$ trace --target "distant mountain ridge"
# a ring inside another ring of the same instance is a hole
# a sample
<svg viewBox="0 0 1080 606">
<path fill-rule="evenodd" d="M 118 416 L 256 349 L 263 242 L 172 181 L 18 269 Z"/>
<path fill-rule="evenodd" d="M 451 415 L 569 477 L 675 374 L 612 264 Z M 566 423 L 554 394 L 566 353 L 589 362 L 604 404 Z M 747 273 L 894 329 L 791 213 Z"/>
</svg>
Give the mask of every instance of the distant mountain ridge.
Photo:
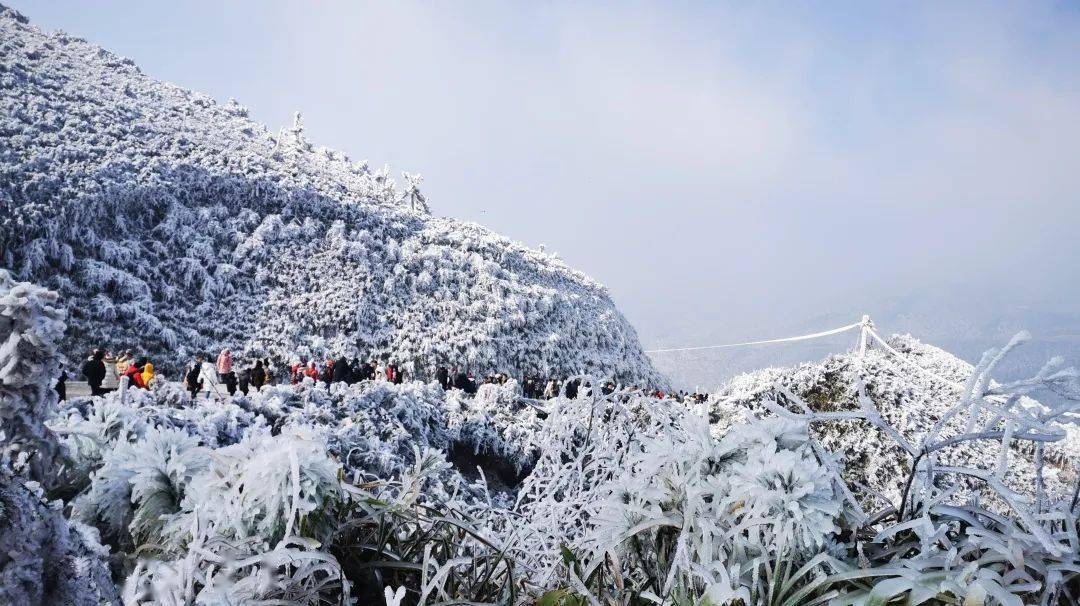
<svg viewBox="0 0 1080 606">
<path fill-rule="evenodd" d="M 43 34 L 16 12 L 0 6 L 0 264 L 23 278 L 55 288 L 71 310 L 66 353 L 80 357 L 88 347 L 130 348 L 148 353 L 167 365 L 226 346 L 285 360 L 294 356 L 380 355 L 419 373 L 441 363 L 481 372 L 500 371 L 562 376 L 585 371 L 658 387 L 667 383 L 642 352 L 635 331 L 615 307 L 604 287 L 552 256 L 529 249 L 474 224 L 431 216 L 413 175 L 398 189 L 388 168 L 377 169 L 306 141 L 300 121 L 276 134 L 247 119 L 247 109 L 144 76 L 132 62 L 62 32 Z"/>
</svg>

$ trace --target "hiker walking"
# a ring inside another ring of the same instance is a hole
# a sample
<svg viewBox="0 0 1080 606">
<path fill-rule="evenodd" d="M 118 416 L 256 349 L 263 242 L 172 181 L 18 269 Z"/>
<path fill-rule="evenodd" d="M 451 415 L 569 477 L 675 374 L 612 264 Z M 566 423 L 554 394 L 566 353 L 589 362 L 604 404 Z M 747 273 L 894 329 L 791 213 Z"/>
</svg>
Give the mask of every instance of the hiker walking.
<svg viewBox="0 0 1080 606">
<path fill-rule="evenodd" d="M 82 367 L 82 373 L 90 387 L 92 396 L 99 396 L 103 395 L 107 392 L 101 388 L 106 375 L 106 367 L 104 362 L 105 352 L 100 349 L 95 349 Z"/>
<path fill-rule="evenodd" d="M 559 389 L 559 385 L 557 381 L 553 378 L 548 381 L 548 382 L 544 390 L 543 395 L 544 399 L 550 399 L 554 398 L 558 395 Z"/>
<path fill-rule="evenodd" d="M 266 384 L 267 374 L 263 364 L 262 360 L 257 360 L 254 367 L 251 372 L 250 383 L 253 388 L 257 391 L 261 390 L 262 386 Z"/>
<path fill-rule="evenodd" d="M 391 363 L 386 366 L 386 373 L 387 381 L 396 384 L 401 384 L 403 381 L 403 376 L 397 364 Z"/>
<path fill-rule="evenodd" d="M 153 364 L 147 360 L 142 367 L 141 380 L 142 387 L 149 389 L 156 376 L 154 370 Z"/>
<path fill-rule="evenodd" d="M 343 382 L 347 384 L 352 383 L 352 374 L 349 362 L 345 356 L 341 356 L 337 360 L 333 362 L 331 382 Z"/>
<path fill-rule="evenodd" d="M 321 376 L 322 381 L 326 384 L 328 388 L 333 381 L 334 375 L 334 363 L 335 363 L 333 359 L 327 359 L 324 366 Z"/>
<path fill-rule="evenodd" d="M 123 377 L 127 372 L 133 360 L 133 355 L 131 350 L 127 350 L 118 357 L 115 365 L 117 378 Z"/>
<path fill-rule="evenodd" d="M 236 376 L 233 370 L 233 361 L 230 348 L 224 348 L 220 353 L 217 359 L 216 370 L 219 382 L 224 383 L 230 396 L 234 395 L 236 391 Z"/>
<path fill-rule="evenodd" d="M 141 358 L 129 364 L 125 372 L 122 376 L 128 378 L 128 385 L 131 386 L 146 389 L 146 385 L 143 381 L 143 368 L 147 361 L 145 358 Z"/>
<path fill-rule="evenodd" d="M 580 380 L 574 379 L 567 382 L 565 389 L 565 394 L 568 399 L 576 399 L 578 395 L 578 392 L 580 384 Z"/>
<path fill-rule="evenodd" d="M 247 396 L 249 392 L 249 387 L 252 374 L 252 369 L 249 364 L 241 369 L 239 376 L 239 389 L 244 396 Z"/>
<path fill-rule="evenodd" d="M 263 372 L 264 376 L 263 381 L 263 385 L 268 386 L 273 385 L 275 377 L 274 375 L 270 358 L 267 357 L 262 360 L 263 366 Z"/>
<path fill-rule="evenodd" d="M 197 356 L 194 363 L 188 370 L 185 375 L 185 386 L 190 393 L 192 400 L 196 399 L 204 384 L 200 377 L 204 359 L 202 356 Z"/>
<path fill-rule="evenodd" d="M 57 394 L 59 403 L 67 400 L 66 393 L 66 389 L 67 371 L 61 367 L 61 371 L 54 386 L 54 389 Z"/>
<path fill-rule="evenodd" d="M 361 362 L 359 357 L 357 355 L 350 364 L 350 376 L 349 383 L 351 384 L 360 382 L 364 380 L 363 371 L 363 365 Z"/>
</svg>

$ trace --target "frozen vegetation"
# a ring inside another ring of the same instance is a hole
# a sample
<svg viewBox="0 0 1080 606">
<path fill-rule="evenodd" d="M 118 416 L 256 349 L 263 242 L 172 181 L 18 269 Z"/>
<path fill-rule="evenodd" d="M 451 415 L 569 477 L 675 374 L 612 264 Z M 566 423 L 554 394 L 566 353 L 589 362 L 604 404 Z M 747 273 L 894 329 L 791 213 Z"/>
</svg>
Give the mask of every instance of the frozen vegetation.
<svg viewBox="0 0 1080 606">
<path fill-rule="evenodd" d="M 55 290 L 72 303 L 63 350 L 77 359 L 101 343 L 144 351 L 170 371 L 194 352 L 218 352 L 223 345 L 286 362 L 292 356 L 386 355 L 412 376 L 423 376 L 440 364 L 464 366 L 477 373 L 504 372 L 558 377 L 585 371 L 658 386 L 666 383 L 642 352 L 635 331 L 619 313 L 602 286 L 551 255 L 526 248 L 477 225 L 431 216 L 416 176 L 405 175 L 399 186 L 387 167 L 377 169 L 306 141 L 301 121 L 275 132 L 248 119 L 246 109 L 146 77 L 129 61 L 67 34 L 39 32 L 13 11 L 0 7 L 0 266 Z"/>
<path fill-rule="evenodd" d="M 49 386 L 59 367 L 57 344 L 64 318 L 55 293 L 0 274 L 4 466 L 0 485 L 3 597 L 13 603 L 235 604 L 446 603 L 645 604 L 883 604 L 887 603 L 1072 604 L 1080 595 L 1075 423 L 1080 413 L 1078 373 L 1052 364 L 1028 380 L 1002 385 L 988 380 L 995 365 L 1023 340 L 1019 337 L 972 368 L 907 336 L 890 340 L 907 360 L 964 381 L 958 389 L 945 390 L 872 348 L 863 358 L 849 353 L 812 365 L 742 377 L 704 403 L 688 404 L 625 390 L 538 402 L 521 398 L 517 384 L 483 386 L 475 397 L 422 382 L 280 386 L 221 402 L 190 398 L 180 385 L 167 382 L 59 404 Z M 1039 390 L 1057 395 L 1061 404 L 1049 408 L 1025 395 Z"/>
<path fill-rule="evenodd" d="M 0 493 L 0 604 L 330 605 L 541 604 L 547 606 L 884 604 L 1065 605 L 1080 601 L 1080 539 L 1077 535 L 1080 375 L 1055 360 L 1028 379 L 998 384 L 990 376 L 1025 339 L 1020 335 L 973 366 L 907 336 L 809 365 L 744 374 L 701 403 L 654 398 L 627 385 L 664 385 L 601 286 L 557 261 L 470 225 L 432 217 L 413 176 L 398 190 L 387 173 L 307 144 L 300 125 L 274 134 L 247 120 L 243 109 L 146 78 L 129 62 L 64 34 L 43 35 L 10 10 L 0 9 L 0 242 Z M 474 397 L 429 381 L 279 385 L 221 401 L 196 399 L 169 381 L 61 403 L 52 389 L 65 356 L 95 343 L 135 347 L 167 362 L 226 344 L 275 355 L 382 353 L 421 379 L 434 363 L 469 365 L 473 370 L 583 376 L 579 397 L 529 401 L 516 383 L 482 386 Z M 611 394 L 590 390 L 611 376 L 620 384 Z"/>
<path fill-rule="evenodd" d="M 849 353 L 831 356 L 820 362 L 783 369 L 773 368 L 737 376 L 710 398 L 709 414 L 714 423 L 728 424 L 756 416 L 768 416 L 772 404 L 797 405 L 800 399 L 816 412 L 833 413 L 860 409 L 862 400 L 873 406 L 905 442 L 916 445 L 933 431 L 947 437 L 963 434 L 973 420 L 964 414 L 947 418 L 949 410 L 962 395 L 970 378 L 976 374 L 975 367 L 934 346 L 924 344 L 907 334 L 889 338 L 889 345 L 905 356 L 901 359 L 882 348 L 870 349 L 864 357 Z M 882 428 L 856 424 L 838 414 L 835 419 L 815 425 L 813 433 L 827 449 L 843 454 L 848 462 L 847 481 L 867 486 L 894 501 L 901 494 L 908 464 L 899 445 Z M 1047 490 L 1059 494 L 1072 488 L 1076 475 L 1069 462 L 1080 460 L 1080 428 L 1067 423 L 1060 428 L 1067 433 L 1067 439 L 1046 445 L 1041 454 Z M 1022 491 L 1033 486 L 1037 442 L 1020 440 L 1009 444 L 1013 454 L 1009 482 Z M 997 459 L 999 444 L 981 439 L 941 456 L 948 464 L 979 465 Z M 1023 409 L 1042 410 L 1040 403 L 1021 394 L 1014 404 Z M 996 412 L 987 408 L 975 422 L 992 420 Z M 988 389 L 1001 389 L 995 382 Z"/>
</svg>

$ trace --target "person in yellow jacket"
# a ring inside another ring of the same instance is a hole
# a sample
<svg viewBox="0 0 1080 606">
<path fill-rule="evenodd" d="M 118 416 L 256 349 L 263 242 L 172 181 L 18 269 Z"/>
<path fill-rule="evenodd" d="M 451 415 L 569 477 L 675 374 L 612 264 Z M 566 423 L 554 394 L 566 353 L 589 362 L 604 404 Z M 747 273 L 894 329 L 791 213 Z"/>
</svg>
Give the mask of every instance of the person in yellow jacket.
<svg viewBox="0 0 1080 606">
<path fill-rule="evenodd" d="M 145 388 L 149 388 L 152 380 L 154 380 L 155 376 L 152 363 L 148 361 L 144 366 L 142 373 L 142 384 Z"/>
</svg>

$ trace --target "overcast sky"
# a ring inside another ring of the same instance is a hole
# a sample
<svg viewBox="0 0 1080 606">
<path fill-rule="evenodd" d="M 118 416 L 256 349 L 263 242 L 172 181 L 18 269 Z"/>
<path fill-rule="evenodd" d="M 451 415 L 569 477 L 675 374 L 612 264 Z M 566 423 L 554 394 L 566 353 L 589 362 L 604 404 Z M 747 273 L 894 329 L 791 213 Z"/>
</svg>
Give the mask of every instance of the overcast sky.
<svg viewBox="0 0 1080 606">
<path fill-rule="evenodd" d="M 254 118 L 276 129 L 300 109 L 311 140 L 396 169 L 422 173 L 434 213 L 476 221 L 534 247 L 542 243 L 605 284 L 648 345 L 692 345 L 768 334 L 779 317 L 787 326 L 838 309 L 868 309 L 897 297 L 933 297 L 945 292 L 997 294 L 970 296 L 982 312 L 1020 302 L 1049 302 L 1077 310 L 1080 285 L 1080 9 L 1072 2 L 914 6 L 910 3 L 644 4 L 453 3 L 107 2 L 6 0 L 43 29 L 63 29 L 132 59 L 149 75 L 248 106 Z"/>
</svg>

